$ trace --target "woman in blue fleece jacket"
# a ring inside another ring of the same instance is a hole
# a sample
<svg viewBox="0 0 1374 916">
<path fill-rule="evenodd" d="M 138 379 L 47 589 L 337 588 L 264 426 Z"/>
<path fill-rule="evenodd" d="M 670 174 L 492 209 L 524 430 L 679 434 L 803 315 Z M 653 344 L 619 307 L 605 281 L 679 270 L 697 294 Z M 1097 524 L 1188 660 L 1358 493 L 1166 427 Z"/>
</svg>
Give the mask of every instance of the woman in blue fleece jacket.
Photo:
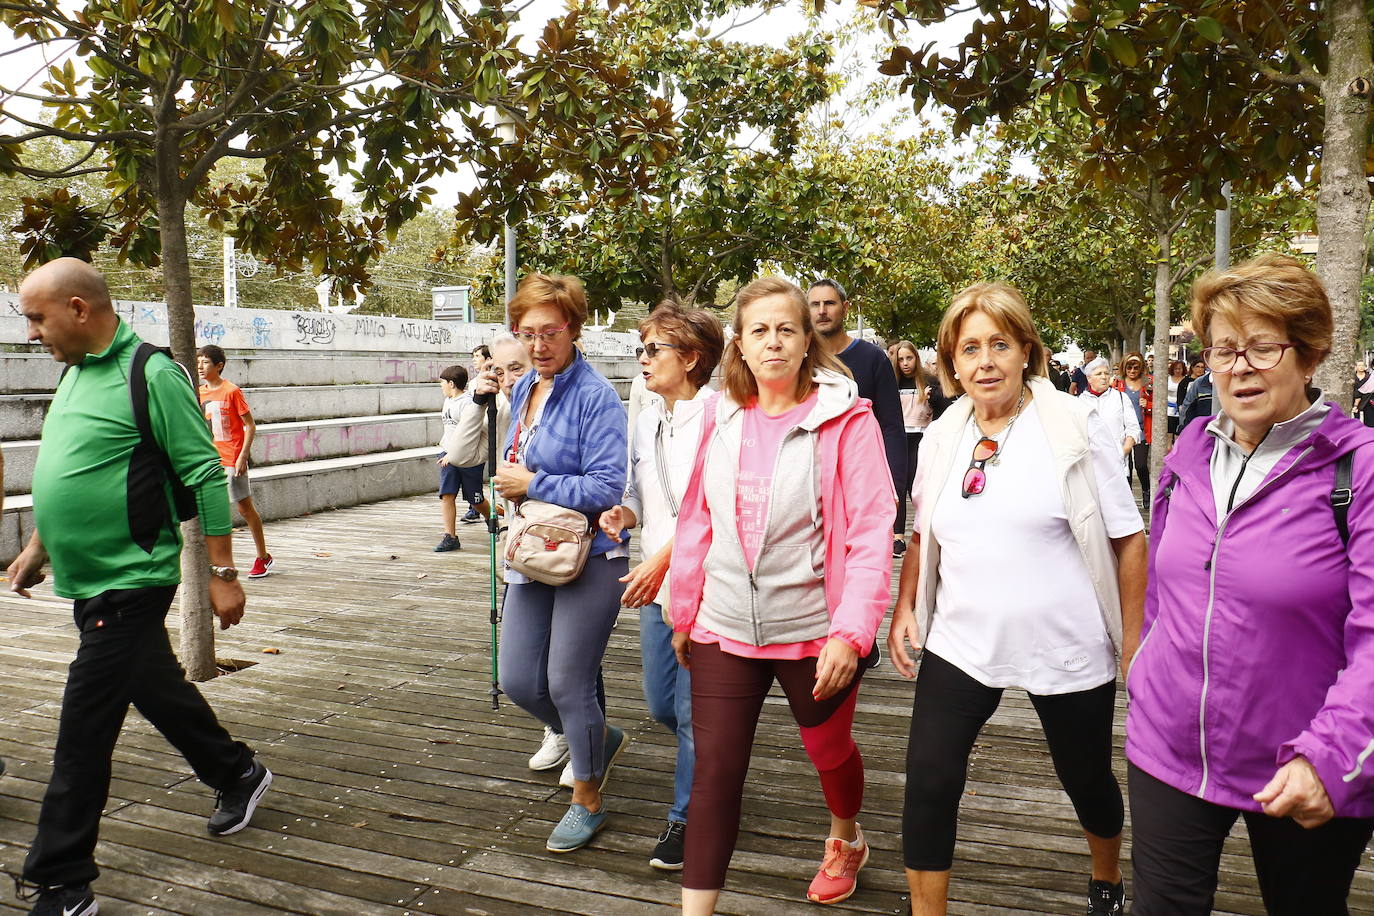
<svg viewBox="0 0 1374 916">
<path fill-rule="evenodd" d="M 513 333 L 529 350 L 533 368 L 511 390 L 511 424 L 495 485 L 504 497 L 516 502 L 530 497 L 585 513 L 594 534 L 589 558 L 579 578 L 558 587 L 531 581 L 507 568 L 499 676 L 503 690 L 517 705 L 566 737 L 575 781 L 572 804 L 547 841 L 550 852 L 568 852 L 582 847 L 603 827 L 608 814 L 601 795 L 611 763 L 626 743 L 623 731 L 607 724 L 597 697 L 597 676 L 624 589 L 617 581 L 628 573 L 628 535 L 616 544 L 593 522 L 621 499 L 627 474 L 627 420 L 619 397 L 609 383 L 582 357 L 575 345 L 587 316 L 585 292 L 577 277 L 536 274 L 525 277 L 509 305 Z"/>
</svg>

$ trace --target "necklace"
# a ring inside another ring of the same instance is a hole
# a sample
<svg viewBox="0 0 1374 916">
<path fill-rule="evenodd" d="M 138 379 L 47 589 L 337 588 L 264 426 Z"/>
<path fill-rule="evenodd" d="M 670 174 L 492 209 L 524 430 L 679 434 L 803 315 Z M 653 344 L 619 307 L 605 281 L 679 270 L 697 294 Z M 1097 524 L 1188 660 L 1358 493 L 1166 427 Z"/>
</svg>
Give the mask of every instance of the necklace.
<svg viewBox="0 0 1374 916">
<path fill-rule="evenodd" d="M 1000 457 L 1008 440 L 1012 429 L 1024 406 L 1026 390 L 1024 384 L 1021 389 L 1015 411 L 1005 427 L 996 435 L 987 434 L 982 428 L 975 413 L 970 416 L 977 432 L 997 443 L 997 450 L 987 462 L 995 466 L 1000 465 Z"/>
</svg>

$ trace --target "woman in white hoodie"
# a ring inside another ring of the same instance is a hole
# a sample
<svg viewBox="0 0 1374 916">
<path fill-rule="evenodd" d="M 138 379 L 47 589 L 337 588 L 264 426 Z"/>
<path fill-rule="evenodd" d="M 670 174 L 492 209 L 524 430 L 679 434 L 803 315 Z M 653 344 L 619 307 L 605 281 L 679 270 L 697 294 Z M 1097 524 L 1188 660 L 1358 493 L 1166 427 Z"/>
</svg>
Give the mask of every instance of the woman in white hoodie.
<svg viewBox="0 0 1374 916">
<path fill-rule="evenodd" d="M 638 356 L 647 390 L 659 396 L 641 410 L 631 431 L 629 471 L 623 502 L 600 515 L 599 526 L 617 542 L 623 529 L 642 524 L 642 562 L 628 573 L 621 605 L 640 608 L 644 695 L 652 717 L 675 734 L 678 744 L 674 782 L 674 800 L 650 860 L 651 866 L 669 871 L 682 869 L 687 810 L 693 778 L 695 750 L 691 721 L 690 673 L 679 665 L 672 644 L 672 628 L 663 609 L 667 606 L 667 575 L 676 520 L 692 469 L 700 435 L 704 407 L 713 390 L 708 383 L 722 355 L 725 340 L 719 319 L 701 309 L 686 309 L 666 300 L 639 324 L 642 347 Z"/>
</svg>

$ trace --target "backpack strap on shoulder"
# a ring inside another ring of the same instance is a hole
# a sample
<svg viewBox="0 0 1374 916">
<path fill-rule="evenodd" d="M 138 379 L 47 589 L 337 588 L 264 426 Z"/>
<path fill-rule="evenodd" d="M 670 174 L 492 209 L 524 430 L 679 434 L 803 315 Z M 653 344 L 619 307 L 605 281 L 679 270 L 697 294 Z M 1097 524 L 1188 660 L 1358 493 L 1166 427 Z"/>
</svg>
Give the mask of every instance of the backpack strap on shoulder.
<svg viewBox="0 0 1374 916">
<path fill-rule="evenodd" d="M 133 417 L 141 438 L 157 455 L 167 480 L 171 483 L 175 514 L 178 520 L 183 521 L 195 517 L 198 511 L 194 493 L 185 486 L 176 472 L 166 451 L 156 443 L 151 426 L 146 369 L 146 365 L 154 353 L 161 352 L 171 359 L 179 374 L 188 383 L 190 396 L 198 401 L 195 387 L 186 369 L 173 359 L 169 348 L 161 348 L 143 340 L 135 350 L 130 366 L 129 387 Z"/>
<path fill-rule="evenodd" d="M 1348 513 L 1353 497 L 1352 483 L 1353 479 L 1353 451 L 1347 451 L 1339 457 L 1336 463 L 1334 483 L 1329 497 L 1335 518 L 1336 526 L 1344 546 L 1348 547 L 1350 535 L 1348 524 Z"/>
</svg>

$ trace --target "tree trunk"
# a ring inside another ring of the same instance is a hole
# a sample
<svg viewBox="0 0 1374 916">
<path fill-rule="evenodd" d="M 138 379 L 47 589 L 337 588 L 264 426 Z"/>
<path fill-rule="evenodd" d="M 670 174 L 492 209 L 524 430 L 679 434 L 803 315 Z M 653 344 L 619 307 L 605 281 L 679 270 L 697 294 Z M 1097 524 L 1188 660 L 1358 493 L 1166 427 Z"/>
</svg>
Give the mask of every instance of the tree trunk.
<svg viewBox="0 0 1374 916">
<path fill-rule="evenodd" d="M 177 145 L 174 139 L 163 135 L 160 139 L 157 161 L 157 197 L 165 296 L 168 318 L 169 339 L 174 357 L 195 377 L 195 324 L 185 226 L 186 195 L 181 180 Z M 182 524 L 184 546 L 181 557 L 182 565 L 180 659 L 191 681 L 204 681 L 216 677 L 213 619 L 208 590 L 208 559 L 199 520 L 193 519 Z"/>
<path fill-rule="evenodd" d="M 1317 215 L 1319 242 L 1316 267 L 1330 298 L 1335 320 L 1333 352 L 1316 374 L 1315 383 L 1324 390 L 1325 397 L 1347 408 L 1352 399 L 1351 383 L 1359 329 L 1361 280 L 1366 259 L 1366 227 L 1371 201 L 1365 166 L 1370 105 L 1370 85 L 1374 78 L 1374 67 L 1371 63 L 1370 27 L 1363 0 L 1328 0 L 1324 3 L 1328 35 L 1328 65 L 1322 89 L 1325 118 Z"/>
<path fill-rule="evenodd" d="M 1155 371 L 1152 384 L 1153 414 L 1151 424 L 1150 479 L 1157 484 L 1168 448 L 1167 435 L 1168 372 L 1169 334 L 1172 316 L 1172 238 L 1168 228 L 1171 222 L 1169 209 L 1157 189 L 1151 188 L 1150 215 L 1156 231 L 1156 256 L 1154 290 L 1154 337 Z"/>
</svg>

